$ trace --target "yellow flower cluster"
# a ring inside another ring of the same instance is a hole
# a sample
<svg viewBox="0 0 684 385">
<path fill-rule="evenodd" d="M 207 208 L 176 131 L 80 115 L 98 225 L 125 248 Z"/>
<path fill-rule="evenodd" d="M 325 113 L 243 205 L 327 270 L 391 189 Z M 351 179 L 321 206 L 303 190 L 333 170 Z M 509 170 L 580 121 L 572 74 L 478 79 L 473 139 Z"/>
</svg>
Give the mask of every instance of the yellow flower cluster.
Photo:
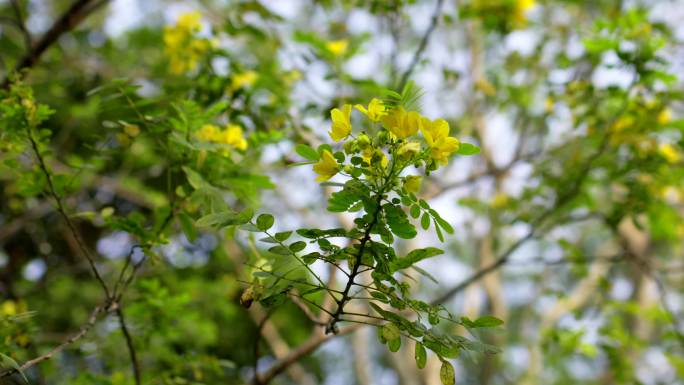
<svg viewBox="0 0 684 385">
<path fill-rule="evenodd" d="M 197 11 L 186 13 L 181 15 L 174 26 L 167 26 L 164 30 L 163 40 L 165 47 L 165 53 L 169 59 L 169 67 L 172 74 L 182 74 L 195 69 L 201 58 L 212 46 L 212 41 L 202 38 L 197 38 L 197 34 L 201 29 L 201 14 Z"/>
<path fill-rule="evenodd" d="M 242 129 L 239 125 L 229 124 L 225 129 L 221 129 L 217 126 L 212 124 L 206 124 L 196 133 L 196 137 L 200 140 L 230 146 L 239 150 L 245 150 L 248 145 L 243 133 Z"/>
<path fill-rule="evenodd" d="M 231 85 L 230 87 L 232 91 L 238 90 L 238 89 L 251 87 L 258 79 L 258 74 L 254 71 L 249 70 L 244 72 L 233 74 L 231 81 Z"/>
<path fill-rule="evenodd" d="M 440 165 L 448 164 L 449 156 L 460 148 L 460 142 L 456 138 L 449 136 L 450 127 L 447 121 L 443 119 L 431 120 L 414 111 L 406 111 L 402 106 L 391 108 L 378 99 L 372 99 L 367 107 L 360 105 L 353 107 L 363 114 L 374 124 L 378 124 L 384 129 L 374 141 L 365 132 L 345 143 L 345 151 L 349 154 L 358 153 L 365 163 L 371 166 L 378 164 L 382 170 L 390 163 L 382 149 L 384 145 L 388 145 L 388 152 L 398 160 L 406 164 L 416 160 L 423 160 L 434 170 Z M 352 106 L 348 104 L 338 108 L 333 109 L 330 114 L 332 122 L 331 129 L 328 133 L 334 142 L 343 141 L 352 135 L 352 125 L 351 118 Z M 330 151 L 324 150 L 319 160 L 314 166 L 314 171 L 318 174 L 317 181 L 321 182 L 329 179 L 343 169 Z M 420 187 L 421 177 L 412 176 L 404 178 L 404 187 L 411 192 L 417 192 Z M 422 142 L 415 140 L 420 131 L 423 138 Z"/>
<path fill-rule="evenodd" d="M 348 40 L 344 39 L 339 40 L 335 40 L 327 42 L 325 46 L 328 51 L 337 57 L 343 56 L 347 52 L 349 44 Z"/>
<path fill-rule="evenodd" d="M 513 21 L 519 26 L 524 26 L 527 22 L 527 14 L 530 9 L 534 7 L 536 1 L 532 0 L 516 0 L 515 7 L 513 14 Z"/>
</svg>

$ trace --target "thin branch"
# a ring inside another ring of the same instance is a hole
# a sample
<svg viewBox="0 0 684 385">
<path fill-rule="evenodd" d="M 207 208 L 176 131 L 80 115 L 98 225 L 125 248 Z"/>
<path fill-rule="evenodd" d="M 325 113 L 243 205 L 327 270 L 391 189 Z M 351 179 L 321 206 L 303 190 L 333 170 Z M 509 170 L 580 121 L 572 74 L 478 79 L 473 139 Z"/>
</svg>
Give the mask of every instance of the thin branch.
<svg viewBox="0 0 684 385">
<path fill-rule="evenodd" d="M 117 307 L 116 312 L 120 322 L 120 328 L 124 336 L 130 357 L 132 367 L 132 371 L 134 376 L 136 385 L 141 385 L 141 371 L 134 344 L 131 334 L 129 332 L 128 328 L 123 311 L 122 307 Z"/>
<path fill-rule="evenodd" d="M 324 326 L 325 322 L 320 321 L 317 315 L 313 313 L 307 304 L 302 301 L 305 301 L 309 303 L 313 303 L 300 295 L 296 290 L 293 290 L 288 293 L 291 299 L 299 308 L 305 315 L 305 316 L 315 324 L 320 326 Z M 314 303 L 315 306 L 323 311 L 327 311 L 327 310 Z"/>
<path fill-rule="evenodd" d="M 430 24 L 422 37 L 418 47 L 414 54 L 411 62 L 405 71 L 402 75 L 398 88 L 399 90 L 403 89 L 418 63 L 428 44 L 430 37 L 438 24 L 440 15 L 441 15 L 444 0 L 437 0 L 434 11 L 432 15 Z"/>
<path fill-rule="evenodd" d="M 30 49 L 19 62 L 14 70 L 17 74 L 24 70 L 33 67 L 39 60 L 46 50 L 56 42 L 61 36 L 70 31 L 86 18 L 88 15 L 107 2 L 107 0 L 77 0 L 59 17 L 42 37 L 32 45 Z M 9 77 L 2 83 L 2 88 L 8 88 L 10 81 Z"/>
<path fill-rule="evenodd" d="M 70 345 L 79 340 L 89 332 L 95 324 L 100 313 L 111 310 L 109 305 L 104 306 L 97 306 L 91 313 L 87 321 L 80 329 L 77 333 L 70 337 L 62 343 L 51 350 L 47 353 L 30 360 L 19 366 L 19 370 L 23 371 L 44 361 L 51 359 L 56 354 L 60 352 Z M 17 372 L 17 369 L 12 369 L 0 374 L 0 378 L 7 377 Z"/>
<path fill-rule="evenodd" d="M 81 252 L 88 262 L 92 273 L 102 288 L 108 301 L 112 298 L 108 287 L 97 268 L 94 259 L 75 226 L 66 212 L 65 208 L 60 197 L 57 193 L 52 178 L 52 176 L 48 169 L 44 159 L 35 140 L 32 135 L 31 128 L 27 126 L 27 135 L 32 147 L 32 149 L 38 161 L 39 166 L 46 179 L 49 193 L 55 201 L 59 213 L 62 217 L 75 239 Z"/>
<path fill-rule="evenodd" d="M 290 366 L 298 361 L 302 358 L 310 354 L 317 349 L 323 344 L 336 336 L 346 335 L 353 332 L 364 325 L 358 324 L 341 329 L 337 334 L 331 334 L 317 333 L 313 335 L 305 342 L 296 349 L 292 350 L 290 354 L 282 359 L 277 361 L 266 371 L 256 377 L 252 383 L 257 384 L 266 385 Z"/>
</svg>

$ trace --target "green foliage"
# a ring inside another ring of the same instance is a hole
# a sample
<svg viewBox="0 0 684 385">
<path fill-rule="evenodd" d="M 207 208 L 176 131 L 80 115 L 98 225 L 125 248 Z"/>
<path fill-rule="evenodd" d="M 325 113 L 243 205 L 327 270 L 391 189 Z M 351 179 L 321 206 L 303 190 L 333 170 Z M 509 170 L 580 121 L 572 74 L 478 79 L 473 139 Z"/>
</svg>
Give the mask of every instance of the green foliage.
<svg viewBox="0 0 684 385">
<path fill-rule="evenodd" d="M 440 372 L 407 371 L 410 381 L 456 383 L 451 359 L 458 359 L 459 383 L 678 383 L 684 376 L 680 259 L 684 234 L 684 128 L 675 3 L 594 1 L 466 0 L 454 3 L 424 0 L 295 2 L 297 7 L 252 0 L 232 2 L 202 1 L 200 9 L 182 14 L 158 0 L 139 8 L 137 20 L 121 24 L 117 6 L 87 6 L 79 16 L 62 18 L 70 4 L 36 8 L 37 1 L 0 2 L 0 53 L 0 227 L 0 383 L 202 385 L 251 383 L 256 372 L 265 384 L 324 383 L 348 370 L 328 363 L 357 360 L 355 341 L 340 339 L 335 349 L 315 354 L 323 331 L 343 334 L 370 325 L 390 353 L 412 348 L 416 368 L 441 366 Z M 410 354 L 371 355 L 373 371 L 412 364 Z M 69 29 L 47 41 L 42 34 L 57 20 L 70 20 Z M 515 354 L 528 349 L 524 366 Z"/>
</svg>

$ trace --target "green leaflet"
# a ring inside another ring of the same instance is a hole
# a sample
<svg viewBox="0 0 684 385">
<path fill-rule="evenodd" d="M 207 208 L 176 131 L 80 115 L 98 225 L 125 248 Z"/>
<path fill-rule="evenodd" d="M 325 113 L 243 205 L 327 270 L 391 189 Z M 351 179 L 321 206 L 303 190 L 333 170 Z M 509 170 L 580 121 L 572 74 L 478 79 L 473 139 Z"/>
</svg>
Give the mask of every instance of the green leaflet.
<svg viewBox="0 0 684 385">
<path fill-rule="evenodd" d="M 251 219 L 253 215 L 253 211 L 251 209 L 247 209 L 239 213 L 232 211 L 226 211 L 209 214 L 200 218 L 195 222 L 196 226 L 201 227 L 219 229 L 227 226 L 238 225 L 242 225 L 248 223 Z"/>
<path fill-rule="evenodd" d="M 432 247 L 427 247 L 429 248 L 416 249 L 408 253 L 405 257 L 396 259 L 390 263 L 391 271 L 393 272 L 410 267 L 414 264 L 424 259 L 430 258 L 444 253 L 444 251 L 440 249 Z"/>
<path fill-rule="evenodd" d="M 349 210 L 356 204 L 367 199 L 370 194 L 368 187 L 362 182 L 358 180 L 351 180 L 346 182 L 343 189 L 332 194 L 328 201 L 328 210 L 332 212 L 344 212 Z"/>
<path fill-rule="evenodd" d="M 443 385 L 455 385 L 455 373 L 452 364 L 447 361 L 442 361 L 442 365 L 440 369 L 440 379 Z"/>
<path fill-rule="evenodd" d="M 477 319 L 473 321 L 466 317 L 461 317 L 461 321 L 464 326 L 468 328 L 487 328 L 499 326 L 505 322 L 495 317 L 490 315 L 486 315 Z"/>
<path fill-rule="evenodd" d="M 300 144 L 296 145 L 295 150 L 299 155 L 306 159 L 310 161 L 318 161 L 320 157 L 318 152 L 309 146 L 304 144 Z"/>
<path fill-rule="evenodd" d="M 273 226 L 274 222 L 274 217 L 270 214 L 262 214 L 260 215 L 259 215 L 256 221 L 256 227 L 261 230 L 265 231 L 269 229 Z"/>
<path fill-rule="evenodd" d="M 415 351 L 414 355 L 417 367 L 422 370 L 425 367 L 427 358 L 427 353 L 425 348 L 422 343 L 418 342 L 416 342 L 415 347 Z"/>
<path fill-rule="evenodd" d="M 417 234 L 415 227 L 408 221 L 408 217 L 402 209 L 395 205 L 388 203 L 382 206 L 385 215 L 385 219 L 392 233 L 401 238 L 406 239 L 413 239 Z"/>
</svg>

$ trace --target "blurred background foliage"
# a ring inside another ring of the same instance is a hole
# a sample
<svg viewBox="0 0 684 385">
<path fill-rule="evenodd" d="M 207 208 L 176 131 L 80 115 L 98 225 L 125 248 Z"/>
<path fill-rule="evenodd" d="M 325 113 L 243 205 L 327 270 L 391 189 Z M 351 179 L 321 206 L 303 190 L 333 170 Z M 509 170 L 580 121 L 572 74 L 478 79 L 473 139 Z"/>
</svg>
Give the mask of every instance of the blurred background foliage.
<svg viewBox="0 0 684 385">
<path fill-rule="evenodd" d="M 12 69 L 25 66 L 22 79 L 3 85 L 0 115 L 0 349 L 4 371 L 43 355 L 89 324 L 86 335 L 45 361 L 21 370 L 31 384 L 135 384 L 128 341 L 136 352 L 142 384 L 239 384 L 252 382 L 255 370 L 266 371 L 323 333 L 306 312 L 318 312 L 289 301 L 270 308 L 240 306 L 241 293 L 268 247 L 248 234 L 199 228 L 193 222 L 208 211 L 249 208 L 274 213 L 279 232 L 305 226 L 348 226 L 353 217 L 323 215 L 329 188 L 319 188 L 309 167 L 290 167 L 303 160 L 293 151 L 297 142 L 316 146 L 328 140 L 329 110 L 344 103 L 366 103 L 389 88 L 399 90 L 410 78 L 423 88 L 422 114 L 449 119 L 453 135 L 481 146 L 481 155 L 457 160 L 425 179 L 421 193 L 455 229 L 444 256 L 419 263 L 439 284 L 421 275 L 409 276 L 416 296 L 473 319 L 488 313 L 506 321 L 502 330 L 477 337 L 504 350 L 498 355 L 465 355 L 454 361 L 458 384 L 681 384 L 684 377 L 684 219 L 684 121 L 682 117 L 682 49 L 684 5 L 679 1 L 467 0 L 381 0 L 309 1 L 0 0 L 0 78 L 17 78 Z M 273 384 L 439 384 L 439 361 L 430 356 L 425 370 L 415 369 L 412 344 L 391 355 L 367 328 L 332 339 L 291 363 Z M 34 64 L 22 65 L 55 22 L 76 4 L 84 5 L 70 30 L 60 34 Z M 102 284 L 92 275 L 93 265 L 111 291 L 119 287 L 120 308 L 91 313 L 104 302 Z M 417 239 L 396 243 L 400 251 L 436 243 L 436 235 L 423 232 Z M 22 374 L 14 372 L 0 383 L 23 384 Z M 335 276 L 314 264 L 333 287 Z M 125 311 L 127 329 L 118 324 Z"/>
</svg>

